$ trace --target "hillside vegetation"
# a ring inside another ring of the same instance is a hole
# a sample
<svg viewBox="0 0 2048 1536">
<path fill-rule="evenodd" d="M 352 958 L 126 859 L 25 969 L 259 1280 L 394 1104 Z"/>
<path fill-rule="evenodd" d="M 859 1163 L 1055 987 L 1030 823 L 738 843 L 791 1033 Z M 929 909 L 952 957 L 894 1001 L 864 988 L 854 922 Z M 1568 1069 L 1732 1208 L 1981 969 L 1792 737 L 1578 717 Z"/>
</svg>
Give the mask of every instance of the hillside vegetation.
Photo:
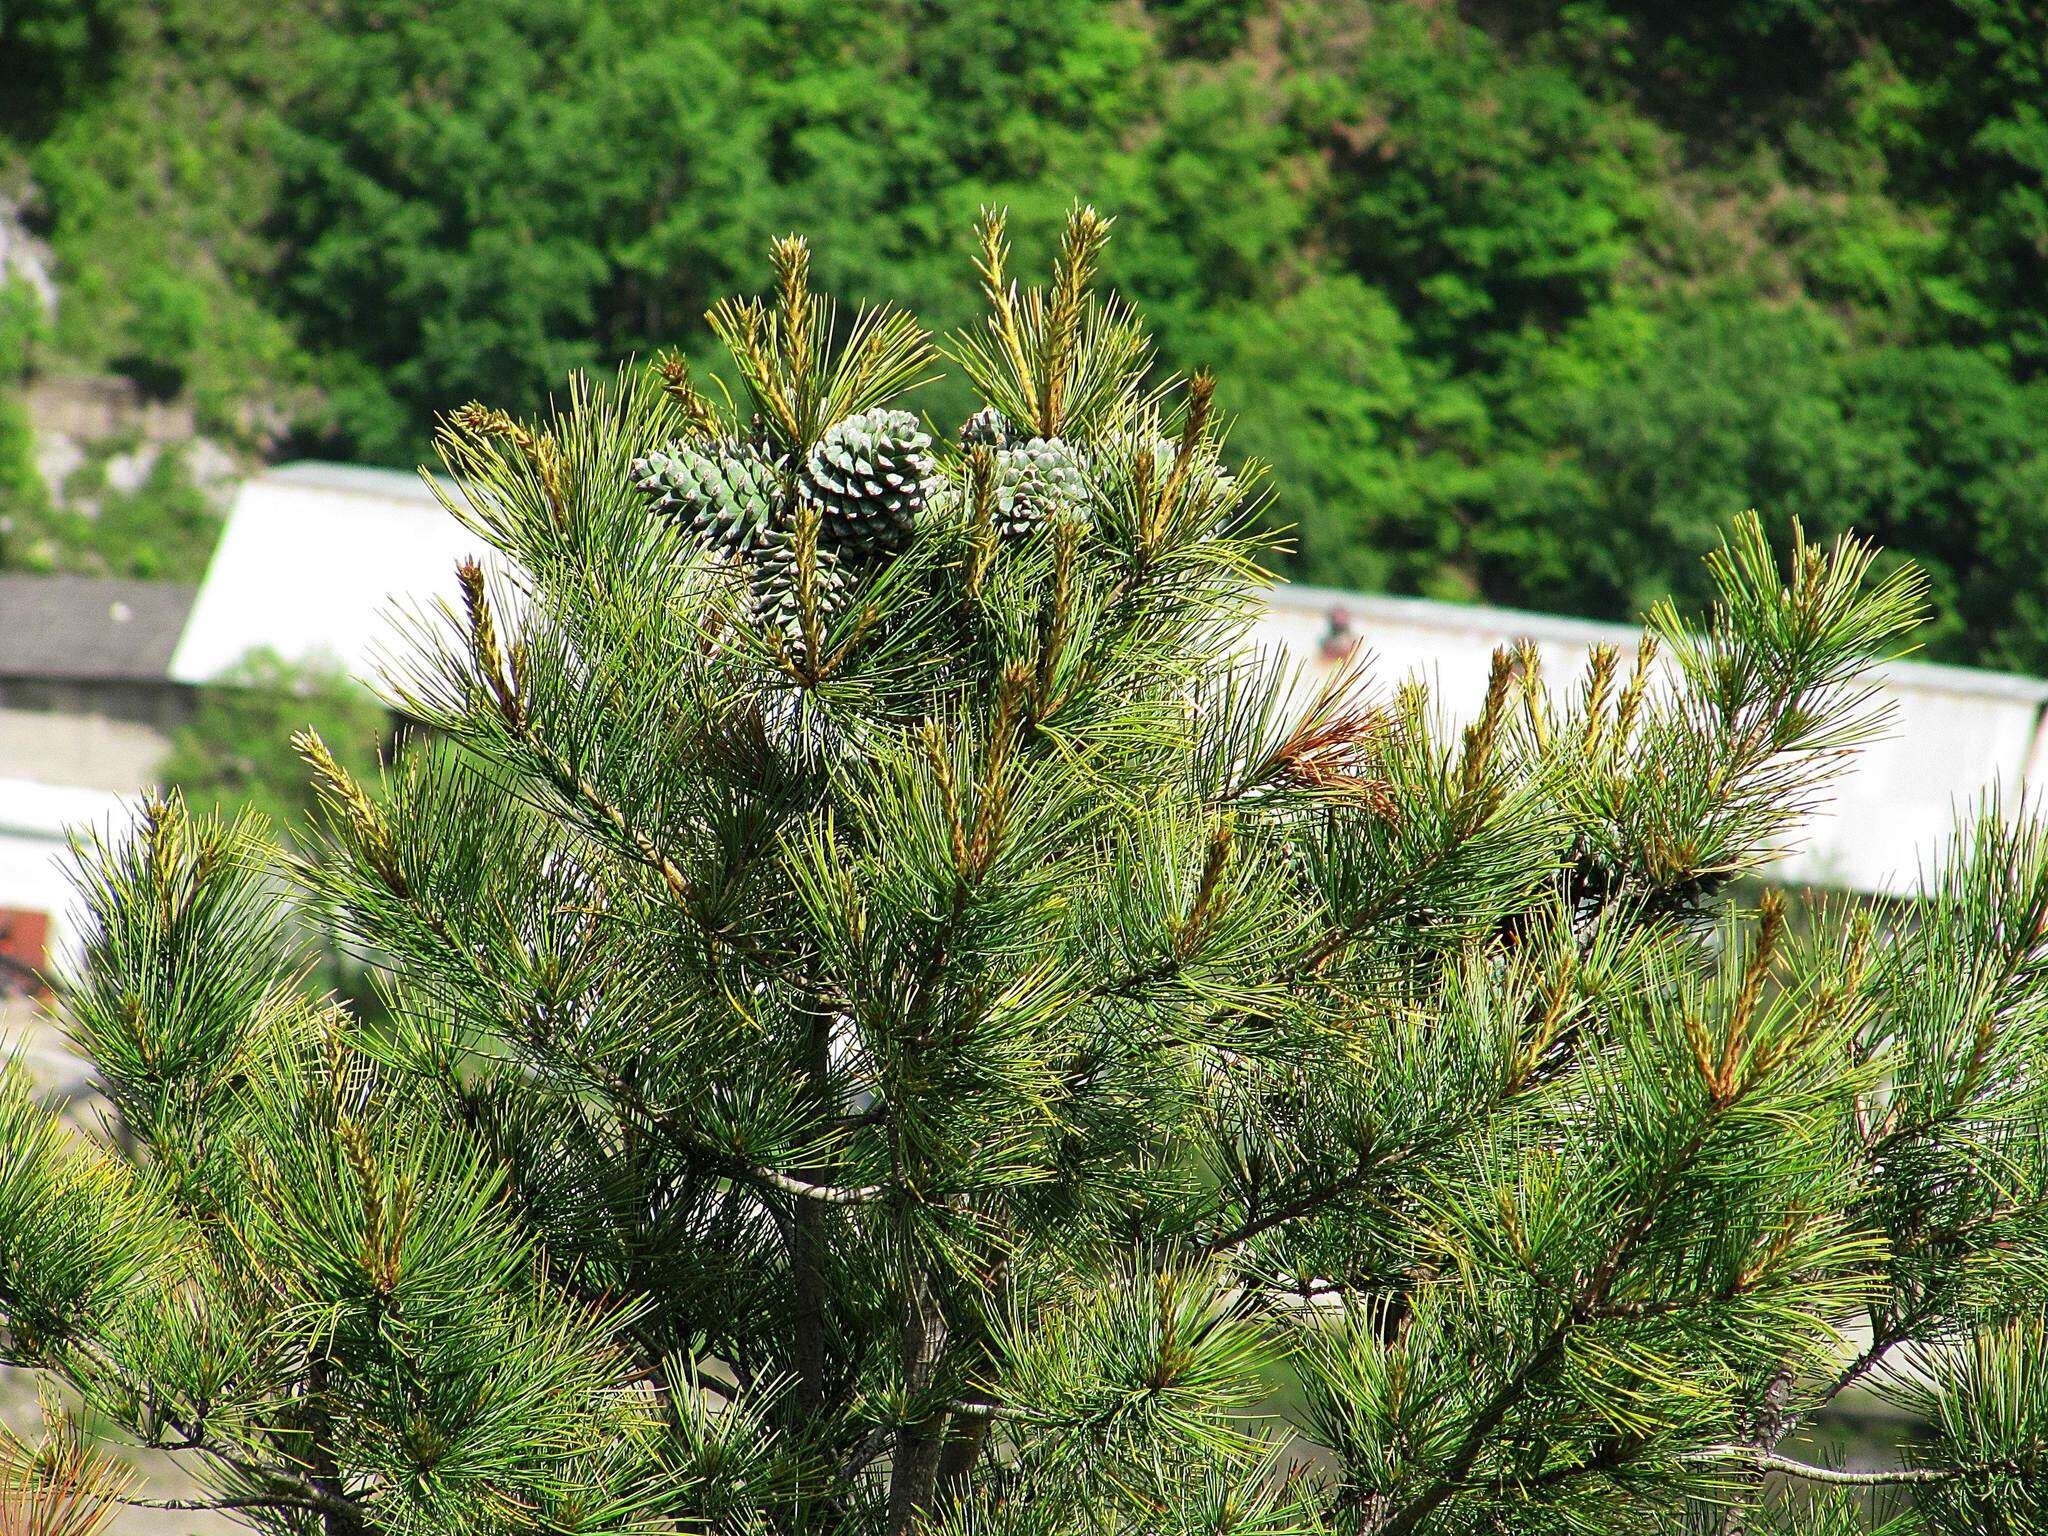
<svg viewBox="0 0 2048 1536">
<path fill-rule="evenodd" d="M 573 369 L 705 341 L 700 315 L 716 296 L 758 286 L 766 240 L 794 226 L 813 236 L 820 286 L 961 322 L 973 306 L 957 234 L 981 203 L 1007 203 L 1023 254 L 1038 255 L 1077 196 L 1119 216 L 1111 275 L 1157 322 L 1162 373 L 1208 362 L 1231 381 L 1232 451 L 1274 460 L 1301 578 L 1612 616 L 1669 591 L 1691 598 L 1716 524 L 1748 505 L 1823 534 L 1854 525 L 1932 576 L 1934 656 L 2048 669 L 2048 305 L 2048 10 L 2037 0 L 1730 0 L 1519 0 L 1459 5 L 1371 0 L 875 1 L 661 0 L 0 0 L 0 150 L 56 255 L 63 303 L 33 366 L 113 369 L 195 402 L 203 421 L 288 449 L 402 464 L 419 458 L 435 412 L 471 396 L 531 410 Z M 917 398 L 948 429 L 966 403 L 940 387 Z M 22 478 L 0 411 L 0 500 Z"/>
</svg>

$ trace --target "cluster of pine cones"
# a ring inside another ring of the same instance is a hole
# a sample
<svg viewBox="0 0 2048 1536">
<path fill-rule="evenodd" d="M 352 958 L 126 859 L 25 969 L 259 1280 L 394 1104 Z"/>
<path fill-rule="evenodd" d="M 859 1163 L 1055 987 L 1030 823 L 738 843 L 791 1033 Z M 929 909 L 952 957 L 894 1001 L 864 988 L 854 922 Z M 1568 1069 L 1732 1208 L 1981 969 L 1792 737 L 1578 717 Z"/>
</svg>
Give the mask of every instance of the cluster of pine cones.
<svg viewBox="0 0 2048 1536">
<path fill-rule="evenodd" d="M 655 513 L 672 520 L 697 544 L 734 560 L 746 570 L 753 617 L 794 638 L 801 630 L 796 521 L 801 508 L 817 510 L 816 597 L 826 619 L 843 611 L 859 578 L 909 545 L 926 510 L 959 491 L 939 474 L 931 438 L 908 411 L 878 408 L 841 418 L 825 431 L 794 473 L 794 499 L 783 492 L 790 465 L 757 438 L 725 437 L 706 442 L 675 442 L 633 461 L 635 483 Z M 986 445 L 995 449 L 997 469 L 996 531 L 1005 538 L 1026 538 L 1059 515 L 1088 517 L 1092 497 L 1086 456 L 1061 438 L 1025 436 L 993 406 L 975 414 L 961 431 L 961 446 Z"/>
</svg>

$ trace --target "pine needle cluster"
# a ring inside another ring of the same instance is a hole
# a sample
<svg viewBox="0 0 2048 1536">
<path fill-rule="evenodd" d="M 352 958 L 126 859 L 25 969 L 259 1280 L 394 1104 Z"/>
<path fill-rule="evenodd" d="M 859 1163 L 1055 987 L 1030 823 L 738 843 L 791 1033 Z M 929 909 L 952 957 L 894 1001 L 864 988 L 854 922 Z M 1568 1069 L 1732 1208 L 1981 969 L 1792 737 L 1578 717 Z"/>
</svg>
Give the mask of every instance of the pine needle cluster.
<svg viewBox="0 0 2048 1536">
<path fill-rule="evenodd" d="M 1699 623 L 1660 609 L 1634 662 L 1608 651 L 1555 687 L 1531 647 L 1500 653 L 1477 718 L 1451 725 L 1420 682 L 1386 690 L 1354 668 L 1317 683 L 1249 643 L 1264 594 L 1256 466 L 1224 466 L 1212 381 L 1156 384 L 1143 327 L 1093 282 L 1107 223 L 1082 210 L 1042 288 L 1017 285 L 998 218 L 980 231 L 987 325 L 940 345 L 895 310 L 842 319 L 811 291 L 803 245 L 778 244 L 776 293 L 713 312 L 743 389 L 714 402 L 679 360 L 572 393 L 543 421 L 466 407 L 444 425 L 445 501 L 486 549 L 402 647 L 391 701 L 427 730 L 371 784 L 305 737 L 324 833 L 303 857 L 159 798 L 132 840 L 85 849 L 91 935 L 67 1009 L 114 1106 L 106 1138 L 73 1140 L 15 1083 L 0 1098 L 0 1312 L 7 1356 L 70 1384 L 94 1416 L 197 1465 L 222 1507 L 275 1536 L 629 1532 L 1446 1536 L 1462 1532 L 2041 1531 L 2048 1505 L 2048 838 L 1991 807 L 1917 906 L 1800 921 L 1733 882 L 1780 850 L 1884 713 L 1868 679 L 1918 622 L 1921 584 L 1853 541 L 1775 549 L 1755 517 L 1736 523 L 1711 570 L 1720 597 Z M 1847 1388 L 1904 1397 L 1930 1428 L 1907 1462 L 1855 1473 L 1794 1454 L 1798 1433 Z M 369 1015 L 308 997 L 284 881 L 375 967 L 383 1004 Z M 902 399 L 949 356 L 985 401 L 958 437 L 917 424 Z"/>
</svg>

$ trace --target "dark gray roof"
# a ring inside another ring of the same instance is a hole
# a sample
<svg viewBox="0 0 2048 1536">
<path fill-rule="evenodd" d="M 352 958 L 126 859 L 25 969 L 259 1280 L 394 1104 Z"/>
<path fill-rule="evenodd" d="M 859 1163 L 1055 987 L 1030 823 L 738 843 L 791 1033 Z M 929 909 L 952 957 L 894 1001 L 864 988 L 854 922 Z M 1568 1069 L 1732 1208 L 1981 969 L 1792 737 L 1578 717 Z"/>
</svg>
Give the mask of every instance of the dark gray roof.
<svg viewBox="0 0 2048 1536">
<path fill-rule="evenodd" d="M 70 576 L 0 575 L 0 676 L 88 681 L 162 681 L 195 599 L 197 587 L 189 585 Z"/>
</svg>

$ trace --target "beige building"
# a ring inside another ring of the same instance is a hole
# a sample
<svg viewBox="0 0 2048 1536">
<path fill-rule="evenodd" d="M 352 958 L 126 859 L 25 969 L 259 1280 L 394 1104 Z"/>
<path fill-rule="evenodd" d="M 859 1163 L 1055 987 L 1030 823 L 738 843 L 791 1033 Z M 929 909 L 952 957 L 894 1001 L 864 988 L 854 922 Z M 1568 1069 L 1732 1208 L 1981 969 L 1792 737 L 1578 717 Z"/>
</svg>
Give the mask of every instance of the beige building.
<svg viewBox="0 0 2048 1536">
<path fill-rule="evenodd" d="M 181 585 L 62 576 L 0 575 L 0 991 L 23 984 L 26 975 L 68 944 L 69 889 L 63 866 L 67 826 L 109 824 L 121 814 L 120 797 L 147 783 L 175 728 L 189 716 L 194 690 L 169 675 L 170 656 L 185 627 L 197 589 Z"/>
</svg>

